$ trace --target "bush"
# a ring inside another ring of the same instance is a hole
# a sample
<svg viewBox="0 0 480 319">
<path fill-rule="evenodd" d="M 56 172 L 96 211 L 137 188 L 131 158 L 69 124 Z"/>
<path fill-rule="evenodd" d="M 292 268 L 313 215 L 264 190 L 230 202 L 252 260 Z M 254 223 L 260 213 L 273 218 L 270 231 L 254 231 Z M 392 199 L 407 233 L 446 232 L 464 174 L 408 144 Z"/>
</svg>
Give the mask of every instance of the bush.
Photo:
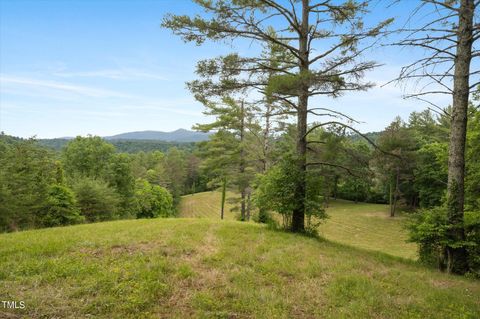
<svg viewBox="0 0 480 319">
<path fill-rule="evenodd" d="M 137 213 L 136 214 L 137 218 L 169 217 L 174 215 L 173 202 L 173 196 L 164 188 L 157 185 L 151 185 L 147 180 L 139 179 L 136 181 L 135 194 L 135 200 Z"/>
<path fill-rule="evenodd" d="M 79 207 L 82 215 L 85 217 L 88 222 L 104 221 L 108 220 L 117 219 L 118 207 L 120 201 L 117 194 L 114 189 L 110 188 L 106 182 L 99 180 L 84 177 L 75 181 L 72 187 Z"/>
<path fill-rule="evenodd" d="M 254 195 L 254 201 L 259 210 L 269 211 L 273 211 L 282 215 L 284 228 L 289 228 L 291 224 L 292 213 L 299 201 L 295 198 L 295 189 L 303 176 L 303 172 L 299 170 L 294 158 L 288 157 L 270 169 L 265 175 L 258 175 L 256 183 L 256 189 Z M 321 195 L 321 186 L 319 183 L 320 179 L 314 176 L 307 175 L 307 188 L 305 205 L 306 227 L 306 232 L 315 232 L 318 225 L 327 216 L 323 207 L 323 201 Z"/>
<path fill-rule="evenodd" d="M 443 206 L 421 211 L 413 215 L 408 227 L 410 234 L 410 241 L 415 242 L 419 244 L 419 260 L 426 265 L 436 266 L 443 271 L 446 267 L 446 247 L 465 247 L 468 254 L 468 265 L 471 273 L 475 276 L 480 276 L 480 212 L 465 212 L 464 223 L 465 241 L 461 242 L 452 242 L 447 235 L 452 226 L 448 222 L 446 209 Z"/>
</svg>

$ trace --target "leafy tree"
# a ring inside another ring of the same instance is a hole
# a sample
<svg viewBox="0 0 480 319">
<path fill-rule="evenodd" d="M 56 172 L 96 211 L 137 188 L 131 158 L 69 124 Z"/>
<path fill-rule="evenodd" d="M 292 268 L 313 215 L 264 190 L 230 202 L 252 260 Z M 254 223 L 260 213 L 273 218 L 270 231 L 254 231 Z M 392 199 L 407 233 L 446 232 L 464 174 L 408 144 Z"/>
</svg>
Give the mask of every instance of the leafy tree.
<svg viewBox="0 0 480 319">
<path fill-rule="evenodd" d="M 108 171 L 108 168 L 114 155 L 115 150 L 114 146 L 104 141 L 101 137 L 95 136 L 82 137 L 78 136 L 69 142 L 64 149 L 62 155 L 62 159 L 66 175 L 70 178 L 74 178 L 80 176 L 94 178 L 104 178 Z"/>
<path fill-rule="evenodd" d="M 449 133 L 449 125 L 448 121 L 443 120 L 447 116 L 443 113 L 437 116 L 434 116 L 433 112 L 429 109 L 419 112 L 412 112 L 409 117 L 408 124 L 407 123 L 408 128 L 412 133 L 415 139 L 420 146 L 436 142 L 447 142 Z M 444 111 L 448 113 L 448 110 Z"/>
<path fill-rule="evenodd" d="M 216 185 L 220 184 L 222 188 L 222 205 L 221 218 L 223 218 L 224 196 L 226 188 L 228 183 L 236 185 L 241 197 L 240 202 L 241 220 L 247 220 L 247 192 L 250 182 L 253 178 L 252 170 L 248 166 L 247 140 L 248 130 L 255 125 L 252 121 L 252 110 L 242 101 L 237 101 L 228 97 L 224 97 L 221 104 L 205 101 L 206 110 L 205 114 L 215 116 L 215 120 L 211 123 L 198 125 L 195 128 L 202 131 L 207 131 L 216 130 L 217 132 L 211 137 L 210 141 L 203 143 L 201 155 L 208 159 L 204 163 L 204 167 L 211 171 L 213 176 L 212 180 Z"/>
<path fill-rule="evenodd" d="M 467 261 L 470 272 L 476 276 L 480 276 L 480 212 L 466 212 L 465 217 L 465 223 L 463 226 L 465 230 L 465 239 L 461 241 L 455 240 L 454 242 L 448 234 L 453 226 L 449 223 L 447 208 L 444 206 L 421 211 L 413 215 L 413 217 L 408 227 L 410 232 L 410 240 L 419 244 L 419 249 L 420 261 L 426 264 L 434 266 L 435 265 L 442 270 L 448 269 L 448 247 L 456 247 L 466 249 L 469 257 Z"/>
<path fill-rule="evenodd" d="M 379 148 L 388 154 L 376 151 L 376 155 L 375 164 L 377 168 L 377 173 L 386 185 L 388 185 L 388 195 L 390 206 L 390 216 L 394 218 L 398 203 L 402 195 L 407 199 L 408 192 L 412 190 L 413 169 L 415 161 L 414 152 L 416 145 L 411 134 L 398 116 L 385 130 L 377 140 Z"/>
<path fill-rule="evenodd" d="M 120 215 L 124 217 L 129 217 L 133 212 L 134 198 L 133 200 L 135 181 L 131 170 L 130 157 L 126 154 L 114 154 L 110 161 L 105 178 L 111 188 L 112 186 L 120 196 Z"/>
<path fill-rule="evenodd" d="M 203 160 L 203 161 L 200 167 L 204 174 L 210 181 L 208 185 L 211 187 L 220 187 L 222 192 L 221 203 L 220 218 L 223 219 L 225 213 L 224 209 L 225 205 L 227 185 L 232 171 L 237 167 L 236 162 L 238 161 L 232 161 L 232 157 L 238 155 L 237 149 L 238 145 L 238 142 L 234 134 L 226 130 L 221 130 L 210 136 L 210 141 L 199 144 L 199 155 Z"/>
<path fill-rule="evenodd" d="M 480 211 L 480 111 L 476 108 L 471 106 L 470 113 L 470 118 L 468 126 L 466 150 L 466 166 L 465 189 L 465 202 L 467 210 Z"/>
<path fill-rule="evenodd" d="M 283 220 L 283 224 L 286 229 L 291 229 L 292 216 L 295 206 L 298 202 L 294 200 L 295 194 L 294 190 L 298 182 L 298 180 L 304 178 L 304 172 L 294 165 L 296 159 L 291 156 L 286 156 L 283 160 L 268 170 L 266 174 L 262 175 L 258 175 L 255 197 L 256 204 L 259 208 L 263 208 L 267 211 L 272 211 L 280 214 Z M 306 179 L 309 185 L 306 199 L 307 207 L 307 232 L 315 232 L 318 225 L 326 216 L 322 203 L 323 203 L 318 190 L 322 186 L 318 179 L 311 175 Z"/>
<path fill-rule="evenodd" d="M 118 217 L 120 200 L 118 195 L 113 188 L 112 188 L 105 182 L 101 180 L 97 180 L 86 177 L 83 177 L 76 179 L 72 186 L 80 212 L 88 222 L 95 222 L 115 219 Z"/>
<path fill-rule="evenodd" d="M 174 216 L 173 201 L 172 195 L 164 188 L 160 186 L 150 184 L 147 180 L 137 179 L 135 189 L 136 217 L 140 218 L 170 217 Z"/>
<path fill-rule="evenodd" d="M 441 205 L 445 197 L 447 182 L 447 167 L 448 147 L 446 143 L 441 143 L 435 142 L 433 143 L 427 144 L 417 151 L 416 159 L 417 161 L 414 171 L 415 180 L 414 185 L 419 197 L 419 204 L 421 208 L 430 208 Z"/>
<path fill-rule="evenodd" d="M 8 231 L 39 226 L 40 224 L 41 213 L 45 206 L 51 184 L 55 183 L 55 177 L 56 173 L 54 157 L 50 151 L 37 145 L 35 140 L 18 140 L 12 143 L 3 144 L 4 151 L 0 155 L 0 200 L 1 206 L 0 210 L 1 214 L 0 216 L 1 228 Z"/>
<path fill-rule="evenodd" d="M 57 184 L 52 184 L 49 189 L 44 208 L 41 215 L 41 223 L 43 226 L 50 227 L 74 224 L 84 222 L 84 217 L 80 215 L 80 212 L 77 206 L 74 194 L 70 189 L 65 186 Z"/>
<path fill-rule="evenodd" d="M 171 193 L 173 197 L 175 206 L 179 203 L 181 194 L 182 196 L 185 192 L 185 187 L 187 175 L 187 166 L 186 162 L 185 153 L 181 151 L 174 147 L 174 148 L 169 149 L 165 156 L 164 161 L 165 173 L 167 177 L 167 188 Z"/>
</svg>

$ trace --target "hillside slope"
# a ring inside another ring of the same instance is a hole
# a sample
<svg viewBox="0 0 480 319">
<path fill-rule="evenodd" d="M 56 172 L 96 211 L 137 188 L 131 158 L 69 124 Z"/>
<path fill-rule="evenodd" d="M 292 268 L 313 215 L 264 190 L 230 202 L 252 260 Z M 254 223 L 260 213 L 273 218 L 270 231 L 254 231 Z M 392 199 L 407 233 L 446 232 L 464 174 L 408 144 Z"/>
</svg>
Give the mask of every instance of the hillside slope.
<svg viewBox="0 0 480 319">
<path fill-rule="evenodd" d="M 332 200 L 327 210 L 329 217 L 319 228 L 320 235 L 330 240 L 355 247 L 378 251 L 400 257 L 412 259 L 416 259 L 416 245 L 406 242 L 407 236 L 404 226 L 405 220 L 401 215 L 390 219 L 387 205 L 360 203 L 356 204 L 353 202 L 341 200 Z M 179 209 L 180 217 L 196 217 L 220 219 L 220 192 L 204 192 L 183 196 Z M 230 212 L 231 205 L 227 203 L 225 211 L 225 219 L 234 221 L 235 213 Z M 227 198 L 234 198 L 234 193 L 229 192 Z"/>
<path fill-rule="evenodd" d="M 0 295 L 3 300 L 23 300 L 26 306 L 25 310 L 9 310 L 0 317 L 58 318 L 319 318 L 473 318 L 480 313 L 480 283 L 431 271 L 406 261 L 325 241 L 287 233 L 271 231 L 258 224 L 204 219 L 157 219 L 121 221 L 30 231 L 0 235 Z"/>
</svg>

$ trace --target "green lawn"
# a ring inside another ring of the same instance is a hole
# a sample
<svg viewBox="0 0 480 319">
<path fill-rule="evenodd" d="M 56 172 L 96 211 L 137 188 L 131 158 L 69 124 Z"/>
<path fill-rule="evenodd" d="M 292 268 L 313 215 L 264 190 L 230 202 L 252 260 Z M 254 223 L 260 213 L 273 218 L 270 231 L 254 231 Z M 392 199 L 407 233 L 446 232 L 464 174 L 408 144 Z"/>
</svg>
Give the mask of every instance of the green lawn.
<svg viewBox="0 0 480 319">
<path fill-rule="evenodd" d="M 389 217 L 388 205 L 357 203 L 348 201 L 338 200 L 332 201 L 327 211 L 330 217 L 319 228 L 320 235 L 330 240 L 357 247 L 367 249 L 383 252 L 396 256 L 413 259 L 416 259 L 416 245 L 412 243 L 407 243 L 407 234 L 404 227 L 406 219 L 401 214 L 393 218 Z"/>
<path fill-rule="evenodd" d="M 205 219 L 156 219 L 120 221 L 23 232 L 0 235 L 0 300 L 25 300 L 26 310 L 12 310 L 2 317 L 51 318 L 325 318 L 477 318 L 480 311 L 480 283 L 426 269 L 412 262 L 331 242 L 287 233 L 271 231 L 259 224 Z"/>
<path fill-rule="evenodd" d="M 207 218 L 220 219 L 221 203 L 221 192 L 215 191 L 211 191 L 209 192 L 205 192 L 188 195 L 183 196 L 179 207 L 179 217 L 198 218 Z M 224 219 L 229 220 L 234 220 L 236 213 L 231 211 L 234 205 L 228 200 L 235 197 L 234 192 L 227 192 L 227 199 L 224 212 Z"/>
<path fill-rule="evenodd" d="M 411 243 L 406 243 L 407 235 L 404 228 L 405 218 L 401 216 L 390 219 L 387 205 L 359 203 L 341 200 L 332 201 L 327 211 L 330 217 L 319 228 L 320 235 L 331 241 L 366 249 L 383 252 L 396 256 L 412 259 L 416 259 L 416 246 Z M 181 217 L 200 217 L 220 219 L 220 192 L 204 192 L 182 197 L 181 204 L 179 210 Z M 225 219 L 234 220 L 234 213 L 230 212 L 231 205 L 227 204 Z M 228 193 L 228 197 L 233 197 L 235 193 Z"/>
</svg>

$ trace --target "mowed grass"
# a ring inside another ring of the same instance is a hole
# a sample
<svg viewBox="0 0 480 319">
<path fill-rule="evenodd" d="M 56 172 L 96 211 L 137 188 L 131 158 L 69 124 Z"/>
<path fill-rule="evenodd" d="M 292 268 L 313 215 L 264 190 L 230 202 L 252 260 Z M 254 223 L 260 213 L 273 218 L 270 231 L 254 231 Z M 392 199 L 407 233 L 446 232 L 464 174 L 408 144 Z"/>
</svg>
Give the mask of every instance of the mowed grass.
<svg viewBox="0 0 480 319">
<path fill-rule="evenodd" d="M 327 210 L 329 217 L 319 228 L 319 232 L 322 237 L 340 243 L 366 249 L 387 253 L 395 256 L 412 259 L 416 259 L 417 249 L 415 244 L 406 242 L 408 238 L 407 233 L 404 227 L 406 218 L 400 214 L 393 218 L 389 217 L 388 205 L 360 203 L 355 204 L 354 202 L 341 200 L 332 200 Z M 180 217 L 200 217 L 216 219 L 220 219 L 220 192 L 204 192 L 182 197 L 179 212 Z M 225 219 L 234 220 L 235 213 L 230 212 L 231 205 L 227 203 Z M 229 192 L 228 197 L 232 198 L 234 193 Z"/>
<path fill-rule="evenodd" d="M 400 213 L 395 217 L 390 218 L 388 205 L 361 203 L 357 203 L 341 200 L 335 200 L 330 202 L 327 212 L 330 217 L 319 228 L 320 235 L 330 240 L 357 247 L 386 253 L 396 256 L 412 259 L 417 259 L 417 245 L 407 242 L 408 236 L 405 229 L 406 217 Z"/>
<path fill-rule="evenodd" d="M 205 192 L 182 196 L 182 198 L 179 207 L 179 217 L 196 218 L 207 218 L 220 219 L 221 205 L 221 192 L 217 191 L 211 191 Z M 236 198 L 234 192 L 227 192 L 226 201 L 224 211 L 224 219 L 229 220 L 234 220 L 235 218 L 236 212 L 232 212 L 231 210 L 235 205 L 231 203 L 232 199 Z"/>
<path fill-rule="evenodd" d="M 129 220 L 23 232 L 0 235 L 0 300 L 25 300 L 26 310 L 0 310 L 2 318 L 274 318 L 476 318 L 480 312 L 480 283 L 459 277 L 451 276 L 424 268 L 410 261 L 314 238 L 270 230 L 260 224 L 204 219 L 178 219 Z"/>
</svg>

